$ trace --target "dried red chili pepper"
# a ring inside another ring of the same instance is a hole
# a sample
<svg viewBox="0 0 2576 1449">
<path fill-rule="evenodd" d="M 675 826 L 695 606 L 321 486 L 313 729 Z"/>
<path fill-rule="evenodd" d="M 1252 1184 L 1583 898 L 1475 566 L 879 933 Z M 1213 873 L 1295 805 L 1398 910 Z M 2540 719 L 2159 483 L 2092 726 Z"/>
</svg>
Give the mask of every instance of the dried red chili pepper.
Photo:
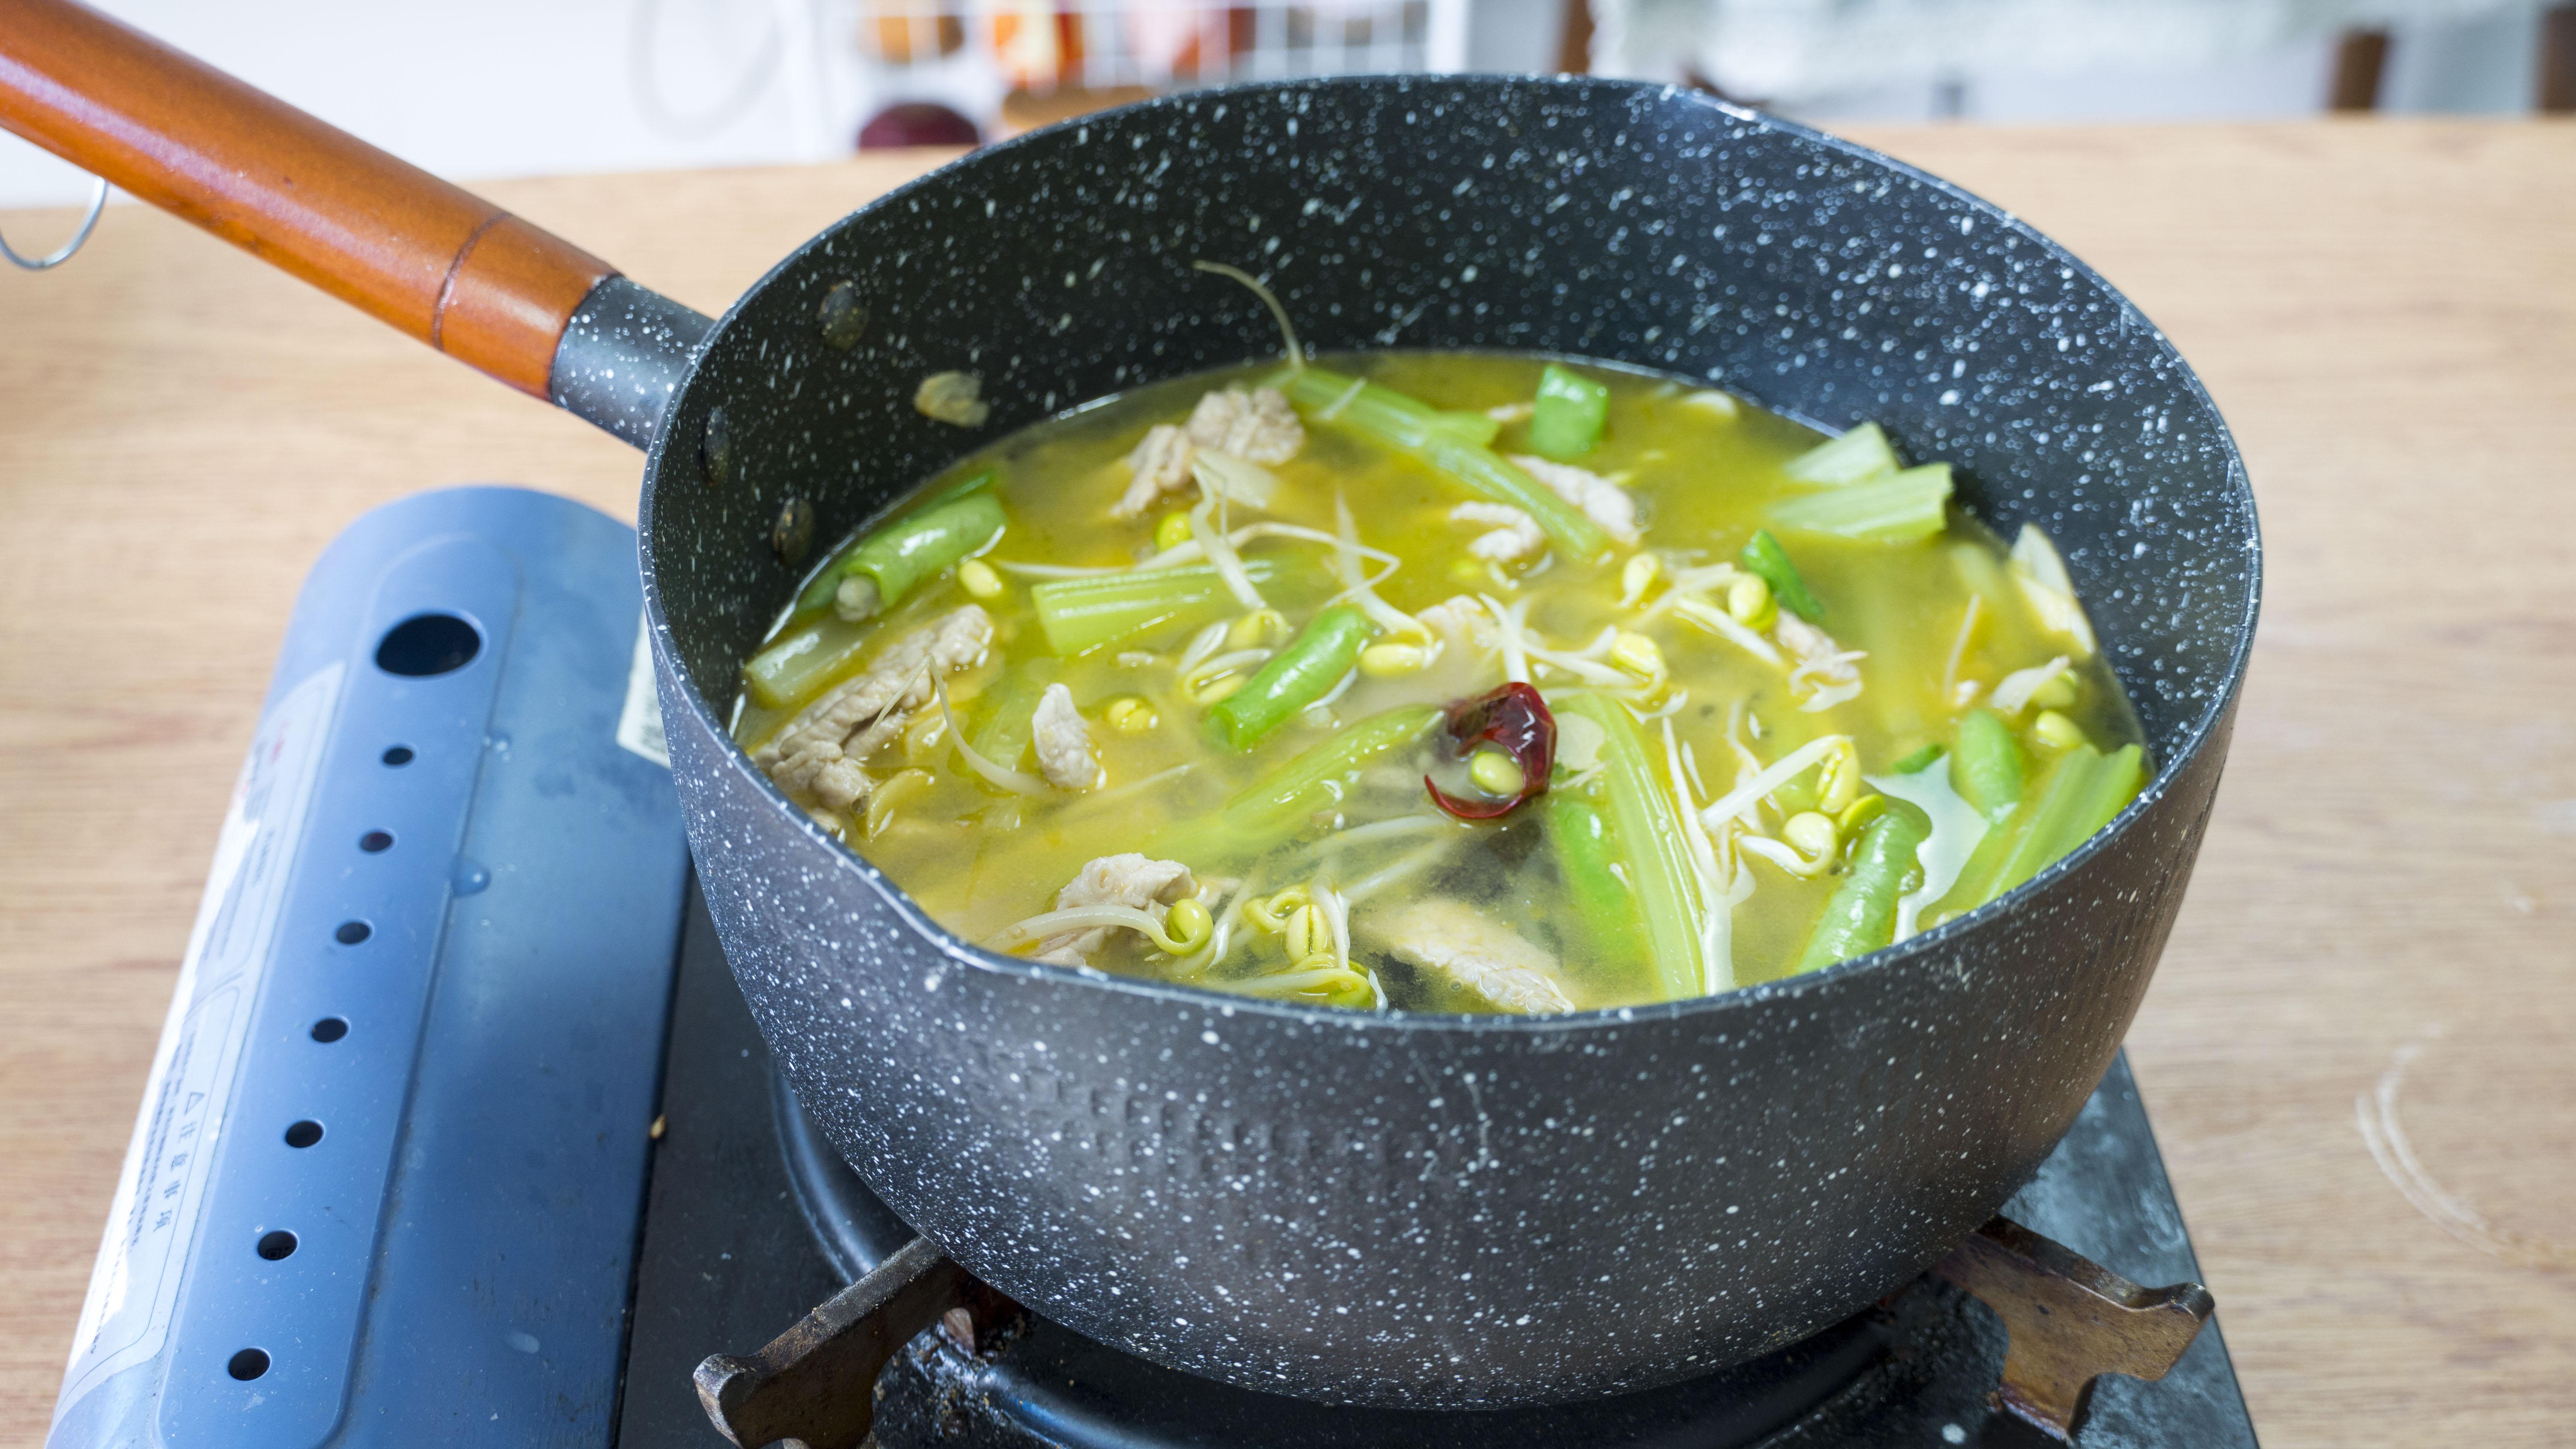
<svg viewBox="0 0 2576 1449">
<path fill-rule="evenodd" d="M 1460 759 L 1470 754 L 1480 744 L 1493 743 L 1510 755 L 1521 770 L 1523 785 L 1517 794 L 1501 800 L 1461 800 L 1445 793 L 1427 773 L 1423 780 L 1434 804 L 1451 816 L 1466 820 L 1494 819 L 1508 813 L 1546 789 L 1553 762 L 1556 728 L 1551 712 L 1537 690 L 1527 683 L 1511 682 L 1481 696 L 1447 705 L 1447 727 Z"/>
</svg>

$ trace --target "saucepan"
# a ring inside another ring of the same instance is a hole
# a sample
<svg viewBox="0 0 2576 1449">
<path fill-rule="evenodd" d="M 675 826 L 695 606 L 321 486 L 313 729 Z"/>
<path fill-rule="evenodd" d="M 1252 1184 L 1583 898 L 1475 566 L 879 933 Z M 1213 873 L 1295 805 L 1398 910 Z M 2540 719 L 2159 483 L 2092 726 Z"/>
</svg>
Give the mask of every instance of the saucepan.
<svg viewBox="0 0 2576 1449">
<path fill-rule="evenodd" d="M 1377 77 L 1206 90 L 1080 119 L 972 154 L 853 213 L 787 257 L 714 322 L 630 282 L 579 250 L 67 0 L 16 0 L 0 11 L 0 122 L 645 451 L 640 557 L 661 700 L 692 849 L 728 957 L 777 1062 L 810 1115 L 883 1200 L 982 1279 L 1078 1331 L 1181 1371 L 1329 1402 L 1459 1408 L 1570 1400 L 1652 1386 L 1762 1353 L 1854 1313 L 1935 1261 L 2031 1177 L 2112 1059 L 2168 936 L 2218 783 L 2260 592 L 2257 519 L 2241 463 L 2215 406 L 2165 338 L 2104 280 L 2014 216 L 1882 155 L 1699 93 L 1578 78 Z M 1999 902 L 1860 961 L 1707 999 L 1546 1019 L 1360 1013 L 1258 1002 L 998 957 L 945 932 L 864 856 L 817 830 L 728 738 L 739 665 L 816 550 L 949 461 L 997 436 L 1109 392 L 1274 351 L 1270 319 L 1243 291 L 1191 272 L 1205 258 L 1262 275 L 1316 348 L 1537 348 L 1683 373 L 1831 428 L 1875 418 L 1907 449 L 1957 463 L 1964 502 L 2004 533 L 2036 520 L 2058 540 L 2150 739 L 2155 777 L 2107 831 Z M 965 431 L 913 410 L 917 383 L 948 370 L 979 376 L 991 418 Z"/>
</svg>

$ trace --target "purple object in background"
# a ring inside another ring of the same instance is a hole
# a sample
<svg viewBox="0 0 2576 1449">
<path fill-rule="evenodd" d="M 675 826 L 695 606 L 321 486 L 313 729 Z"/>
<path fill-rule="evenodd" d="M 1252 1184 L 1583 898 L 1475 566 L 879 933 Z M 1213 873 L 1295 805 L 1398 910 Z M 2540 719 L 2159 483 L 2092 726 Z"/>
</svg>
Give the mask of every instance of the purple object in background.
<svg viewBox="0 0 2576 1449">
<path fill-rule="evenodd" d="M 975 123 L 946 106 L 925 102 L 905 102 L 889 106 L 867 121 L 857 134 L 857 146 L 862 150 L 926 146 L 977 146 L 982 140 Z"/>
</svg>

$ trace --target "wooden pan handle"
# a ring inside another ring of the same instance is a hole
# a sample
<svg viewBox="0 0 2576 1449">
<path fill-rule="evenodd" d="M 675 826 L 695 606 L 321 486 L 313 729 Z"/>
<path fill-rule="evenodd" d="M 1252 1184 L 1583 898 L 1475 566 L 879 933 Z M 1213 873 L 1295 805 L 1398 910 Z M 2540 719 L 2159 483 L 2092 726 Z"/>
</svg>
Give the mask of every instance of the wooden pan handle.
<svg viewBox="0 0 2576 1449">
<path fill-rule="evenodd" d="M 70 0 L 0 0 L 0 125 L 148 202 L 214 233 L 473 367 L 540 398 L 546 397 L 557 344 L 576 308 L 614 269 L 580 249 L 134 29 Z"/>
</svg>

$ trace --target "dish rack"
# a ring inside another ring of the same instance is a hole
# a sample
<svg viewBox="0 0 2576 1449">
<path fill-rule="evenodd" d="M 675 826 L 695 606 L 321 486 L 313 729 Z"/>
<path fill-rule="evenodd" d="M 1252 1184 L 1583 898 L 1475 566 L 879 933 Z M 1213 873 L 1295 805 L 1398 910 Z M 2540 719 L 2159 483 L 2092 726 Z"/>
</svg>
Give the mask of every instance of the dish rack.
<svg viewBox="0 0 2576 1449">
<path fill-rule="evenodd" d="M 843 134 L 888 105 L 910 101 L 940 103 L 977 122 L 989 140 L 1109 104 L 1229 82 L 1372 73 L 1463 70 L 1466 52 L 1467 0 L 812 0 L 813 50 L 821 110 L 851 119 Z"/>
</svg>

